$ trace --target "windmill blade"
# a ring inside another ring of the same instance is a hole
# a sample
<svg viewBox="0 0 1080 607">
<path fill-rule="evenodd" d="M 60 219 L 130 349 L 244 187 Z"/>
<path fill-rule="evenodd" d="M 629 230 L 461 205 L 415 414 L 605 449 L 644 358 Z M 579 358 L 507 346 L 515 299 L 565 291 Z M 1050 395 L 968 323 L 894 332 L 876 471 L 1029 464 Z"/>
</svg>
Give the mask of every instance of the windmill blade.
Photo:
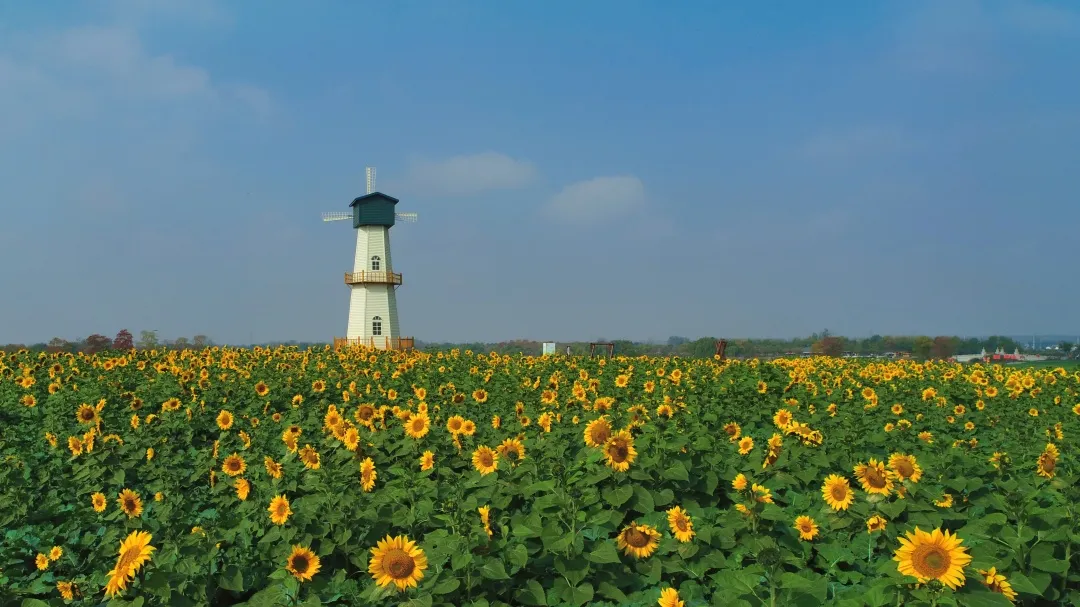
<svg viewBox="0 0 1080 607">
<path fill-rule="evenodd" d="M 396 213 L 395 215 L 397 220 L 401 221 L 410 222 L 417 222 L 418 214 L 414 212 L 403 212 L 401 213 Z"/>
<path fill-rule="evenodd" d="M 327 222 L 349 220 L 353 217 L 352 213 L 346 212 L 323 212 L 322 215 L 322 221 Z"/>
</svg>

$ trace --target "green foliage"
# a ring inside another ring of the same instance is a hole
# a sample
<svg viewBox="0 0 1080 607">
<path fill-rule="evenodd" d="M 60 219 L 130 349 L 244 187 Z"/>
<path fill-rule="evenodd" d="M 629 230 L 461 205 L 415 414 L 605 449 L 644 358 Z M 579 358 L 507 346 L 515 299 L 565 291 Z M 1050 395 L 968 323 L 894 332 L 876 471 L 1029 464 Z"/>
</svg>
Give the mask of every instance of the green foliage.
<svg viewBox="0 0 1080 607">
<path fill-rule="evenodd" d="M 1006 605 L 977 572 L 996 567 L 1024 603 L 1074 603 L 1079 597 L 1076 453 L 1071 441 L 1079 429 L 1080 375 L 1053 368 L 1030 370 L 910 362 L 864 363 L 825 358 L 722 363 L 672 358 L 541 358 L 477 355 L 280 349 L 256 350 L 217 349 L 86 355 L 24 353 L 0 357 L 0 530 L 0 605 L 63 605 L 56 582 L 75 582 L 78 605 L 346 605 L 396 602 L 407 605 L 655 605 L 663 588 L 675 588 L 686 605 Z M 893 554 L 913 528 L 953 530 L 972 557 L 965 585 L 954 591 L 934 582 L 918 587 L 898 570 Z M 416 541 L 428 560 L 417 589 L 379 588 L 367 570 L 377 541 L 400 534 Z M 103 592 L 122 540 L 135 529 L 148 532 L 156 549 L 125 592 L 108 599 Z M 585 445 L 585 427 L 603 414 L 616 430 L 631 429 L 635 455 L 626 471 L 613 470 L 603 450 Z M 921 469 L 920 477 L 894 478 L 887 495 L 870 495 L 860 488 L 854 468 L 875 459 L 896 472 L 892 454 L 910 454 Z M 525 459 L 501 454 L 496 472 L 481 475 L 471 461 L 478 446 L 496 447 L 520 439 Z M 822 497 L 822 482 L 831 473 L 848 478 L 857 498 L 848 510 L 834 511 Z M 619 538 L 632 524 L 654 528 L 660 537 L 640 559 L 621 546 Z M 321 564 L 311 581 L 300 581 L 285 568 L 294 546 L 308 547 Z M 234 452 L 244 459 L 251 493 L 242 499 L 222 463 Z M 680 542 L 668 518 L 677 506 L 692 520 L 693 538 Z M 283 526 L 272 523 L 267 506 L 278 495 L 287 496 L 292 513 Z M 130 518 L 116 500 L 124 488 L 140 494 L 143 512 Z M 406 418 L 425 411 L 431 425 L 420 439 L 406 435 Z M 371 491 L 362 490 L 361 463 L 370 457 L 378 476 Z M 452 435 L 446 428 L 451 415 L 474 422 L 474 432 Z M 813 518 L 819 533 L 807 541 L 794 526 L 799 515 Z M 1052 476 L 1035 473 L 1048 447 L 1057 449 Z M 34 559 L 55 546 L 64 554 L 39 571 Z M 68 440 L 84 441 L 93 428 L 93 448 L 74 455 Z M 266 456 L 281 464 L 284 474 L 275 479 L 264 464 Z M 90 505 L 96 491 L 109 499 L 101 514 Z M 887 521 L 883 530 L 868 532 L 867 521 L 876 515 Z M 779 427 L 776 412 L 785 410 L 798 424 Z M 300 459 L 307 446 L 320 457 L 317 467 Z M 434 468 L 421 471 L 421 454 L 434 452 Z M 284 434 L 292 425 L 302 429 L 293 448 Z M 742 456 L 739 440 L 748 436 L 755 446 Z M 358 430 L 358 444 L 349 449 L 348 427 Z M 732 485 L 740 473 L 749 480 L 745 490 Z M 77 419 L 84 403 L 94 419 Z M 479 508 L 491 508 L 486 529 Z"/>
</svg>

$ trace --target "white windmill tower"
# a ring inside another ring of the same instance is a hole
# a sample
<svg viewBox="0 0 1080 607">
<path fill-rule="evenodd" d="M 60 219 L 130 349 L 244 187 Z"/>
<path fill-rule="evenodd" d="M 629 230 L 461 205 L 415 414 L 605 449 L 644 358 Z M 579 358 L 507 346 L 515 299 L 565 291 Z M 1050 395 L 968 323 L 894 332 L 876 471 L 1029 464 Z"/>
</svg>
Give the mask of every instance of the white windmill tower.
<svg viewBox="0 0 1080 607">
<path fill-rule="evenodd" d="M 401 337 L 396 300 L 396 288 L 402 284 L 402 274 L 393 272 L 390 245 L 389 230 L 397 221 L 416 222 L 417 213 L 399 213 L 394 210 L 398 200 L 375 190 L 375 168 L 367 167 L 367 193 L 350 203 L 351 212 L 331 212 L 321 214 L 324 222 L 351 220 L 356 231 L 356 246 L 352 271 L 345 273 L 345 282 L 351 289 L 346 338 L 334 338 L 335 347 L 346 345 L 361 345 L 384 349 L 407 349 L 413 347 L 413 337 Z"/>
</svg>

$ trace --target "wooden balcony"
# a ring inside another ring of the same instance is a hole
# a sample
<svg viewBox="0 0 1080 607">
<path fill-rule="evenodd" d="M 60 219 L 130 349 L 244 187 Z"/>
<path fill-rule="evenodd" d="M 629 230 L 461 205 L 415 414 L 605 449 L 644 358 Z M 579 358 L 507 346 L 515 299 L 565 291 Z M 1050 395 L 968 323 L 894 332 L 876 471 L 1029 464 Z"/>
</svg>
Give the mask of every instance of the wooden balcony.
<svg viewBox="0 0 1080 607">
<path fill-rule="evenodd" d="M 344 347 L 361 347 L 396 350 L 406 350 L 414 348 L 414 337 L 385 337 L 349 338 L 334 337 L 333 344 L 334 349 L 338 349 Z"/>
<path fill-rule="evenodd" d="M 402 274 L 383 271 L 361 271 L 359 272 L 348 272 L 344 274 L 344 281 L 346 285 L 365 284 L 377 284 L 398 285 L 402 285 Z"/>
</svg>

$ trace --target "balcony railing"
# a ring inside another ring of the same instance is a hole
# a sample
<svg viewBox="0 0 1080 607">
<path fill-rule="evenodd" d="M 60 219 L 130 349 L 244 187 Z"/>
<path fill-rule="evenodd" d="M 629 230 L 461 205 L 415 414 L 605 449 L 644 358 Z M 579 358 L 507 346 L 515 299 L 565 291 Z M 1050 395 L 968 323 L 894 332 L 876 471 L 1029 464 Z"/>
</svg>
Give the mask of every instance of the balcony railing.
<svg viewBox="0 0 1080 607">
<path fill-rule="evenodd" d="M 348 272 L 344 274 L 344 281 L 346 285 L 363 284 L 377 284 L 402 285 L 402 274 L 383 271 L 361 271 L 359 272 Z"/>
<path fill-rule="evenodd" d="M 346 347 L 362 347 L 397 350 L 405 350 L 414 348 L 414 337 L 392 337 L 382 336 L 380 337 L 352 338 L 346 338 L 334 337 L 333 344 L 335 349 Z"/>
</svg>

